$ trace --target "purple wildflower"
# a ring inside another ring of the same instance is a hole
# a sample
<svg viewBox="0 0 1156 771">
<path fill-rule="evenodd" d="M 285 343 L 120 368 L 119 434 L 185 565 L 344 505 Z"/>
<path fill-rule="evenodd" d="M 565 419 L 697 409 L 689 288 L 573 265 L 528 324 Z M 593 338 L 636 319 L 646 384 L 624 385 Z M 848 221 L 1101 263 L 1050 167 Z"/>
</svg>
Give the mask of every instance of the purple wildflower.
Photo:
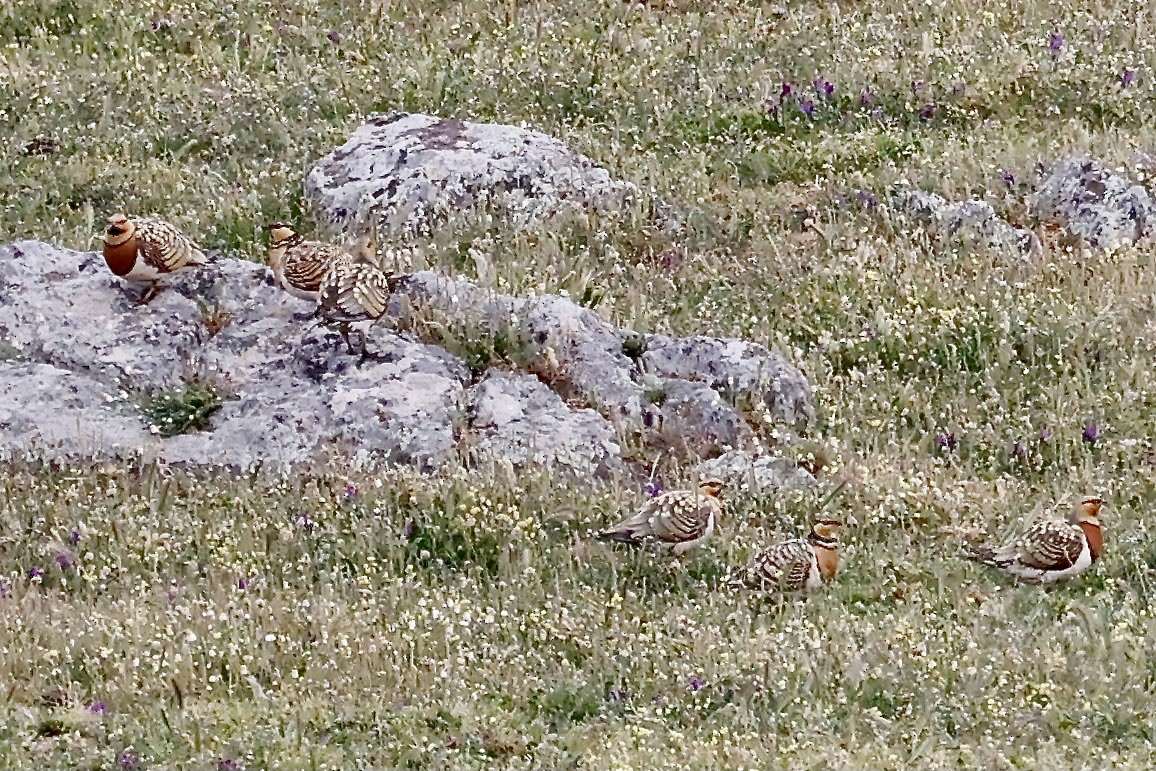
<svg viewBox="0 0 1156 771">
<path fill-rule="evenodd" d="M 784 82 L 781 86 L 780 93 L 780 99 L 785 99 L 790 96 L 793 92 L 793 86 L 789 83 Z"/>
<path fill-rule="evenodd" d="M 689 686 L 692 692 L 696 692 L 704 687 L 705 683 L 703 680 L 697 677 L 690 679 Z"/>
<path fill-rule="evenodd" d="M 125 771 L 131 771 L 138 767 L 138 760 L 135 754 L 130 750 L 124 750 L 118 758 L 118 763 L 121 769 Z"/>
<path fill-rule="evenodd" d="M 662 484 L 654 479 L 646 483 L 644 490 L 649 497 L 656 497 L 662 493 Z"/>
<path fill-rule="evenodd" d="M 1058 33 L 1053 33 L 1049 39 L 1048 47 L 1051 52 L 1059 52 L 1064 46 L 1066 41 L 1062 35 Z"/>
<path fill-rule="evenodd" d="M 1015 175 L 1008 171 L 1003 171 L 1001 175 L 1002 180 L 1006 185 L 1010 187 L 1015 185 L 1016 181 Z"/>
<path fill-rule="evenodd" d="M 417 530 L 417 525 L 416 521 L 411 519 L 406 524 L 403 532 L 404 536 L 407 540 L 411 538 Z"/>
<path fill-rule="evenodd" d="M 335 44 L 339 44 L 342 42 L 343 38 L 342 34 L 336 30 L 331 30 L 326 36 L 328 40 Z"/>
<path fill-rule="evenodd" d="M 343 493 L 346 500 L 354 500 L 358 495 L 359 490 L 357 486 L 351 483 L 345 485 Z"/>
<path fill-rule="evenodd" d="M 874 93 L 866 88 L 860 91 L 859 100 L 860 106 L 870 106 L 874 104 L 876 98 Z"/>
<path fill-rule="evenodd" d="M 860 204 L 867 208 L 872 209 L 877 206 L 877 200 L 874 195 L 869 192 L 863 190 L 859 190 L 856 195 Z"/>
<path fill-rule="evenodd" d="M 314 523 L 311 517 L 307 514 L 300 514 L 294 517 L 294 524 L 301 528 L 307 532 L 312 532 L 314 525 Z"/>
<path fill-rule="evenodd" d="M 238 578 L 236 585 L 238 589 L 243 590 L 248 589 L 251 585 L 253 581 L 246 576 L 242 576 Z"/>
<path fill-rule="evenodd" d="M 801 111 L 805 114 L 809 116 L 813 115 L 815 110 L 815 106 L 813 102 L 809 100 L 805 100 L 799 104 Z"/>
<path fill-rule="evenodd" d="M 835 90 L 835 85 L 825 78 L 819 77 L 813 83 L 813 87 L 816 93 L 824 97 L 831 97 Z"/>
<path fill-rule="evenodd" d="M 102 700 L 98 700 L 91 703 L 88 707 L 88 712 L 95 714 L 100 714 L 107 713 L 109 710 L 107 703 Z"/>
<path fill-rule="evenodd" d="M 938 432 L 935 438 L 936 445 L 939 449 L 951 452 L 957 449 L 958 445 L 958 440 L 954 433 L 948 432 Z"/>
<path fill-rule="evenodd" d="M 73 529 L 70 533 L 68 540 L 71 546 L 76 546 L 82 538 L 81 534 L 79 530 Z"/>
<path fill-rule="evenodd" d="M 1043 428 L 1039 433 L 1039 442 L 1048 442 L 1052 437 L 1052 432 L 1047 428 Z"/>
<path fill-rule="evenodd" d="M 6 598 L 12 595 L 12 584 L 9 582 L 0 582 L 0 598 Z"/>
<path fill-rule="evenodd" d="M 921 107 L 918 113 L 919 118 L 923 120 L 929 120 L 935 116 L 938 111 L 938 106 L 934 101 Z"/>
<path fill-rule="evenodd" d="M 913 93 L 919 93 L 923 91 L 925 87 L 925 82 L 922 80 L 913 80 L 911 83 L 911 89 Z"/>
<path fill-rule="evenodd" d="M 1124 87 L 1128 87 L 1134 84 L 1137 79 L 1137 72 L 1132 69 L 1125 69 L 1121 77 L 1121 82 Z"/>
<path fill-rule="evenodd" d="M 73 566 L 75 561 L 72 555 L 67 552 L 61 551 L 56 554 L 54 558 L 59 567 L 63 569 L 67 569 Z"/>
<path fill-rule="evenodd" d="M 219 758 L 216 765 L 217 771 L 238 771 L 239 766 L 235 759 L 228 758 Z"/>
<path fill-rule="evenodd" d="M 1096 422 L 1090 421 L 1085 426 L 1082 433 L 1083 441 L 1090 444 L 1094 444 L 1100 436 L 1100 431 Z"/>
<path fill-rule="evenodd" d="M 43 578 L 46 572 L 41 568 L 37 566 L 33 566 L 33 567 L 29 569 L 27 574 L 30 580 L 39 580 Z"/>
</svg>

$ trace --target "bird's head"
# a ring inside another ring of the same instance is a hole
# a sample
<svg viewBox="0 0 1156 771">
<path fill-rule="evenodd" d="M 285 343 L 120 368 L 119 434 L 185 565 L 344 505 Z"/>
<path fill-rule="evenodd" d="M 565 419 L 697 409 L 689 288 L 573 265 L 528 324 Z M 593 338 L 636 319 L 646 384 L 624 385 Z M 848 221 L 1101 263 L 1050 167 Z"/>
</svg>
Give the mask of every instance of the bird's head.
<svg viewBox="0 0 1156 771">
<path fill-rule="evenodd" d="M 272 245 L 276 246 L 292 240 L 298 236 L 297 231 L 290 225 L 278 222 L 267 225 L 266 227 L 270 234 Z"/>
<path fill-rule="evenodd" d="M 831 517 L 822 517 L 813 524 L 809 537 L 812 542 L 816 542 L 823 545 L 833 546 L 837 544 L 839 529 L 842 523 L 837 518 Z"/>
<path fill-rule="evenodd" d="M 717 478 L 709 478 L 701 481 L 698 486 L 699 492 L 704 495 L 713 498 L 717 498 L 725 487 L 725 483 Z"/>
<path fill-rule="evenodd" d="M 1099 524 L 1098 518 L 1103 502 L 1099 496 L 1090 495 L 1082 498 L 1075 504 L 1072 518 L 1074 522 L 1086 522 L 1092 524 Z"/>
<path fill-rule="evenodd" d="M 111 246 L 118 246 L 125 243 L 134 237 L 136 228 L 132 221 L 124 213 L 118 213 L 109 217 L 107 221 L 108 225 L 104 239 L 105 244 Z"/>
</svg>

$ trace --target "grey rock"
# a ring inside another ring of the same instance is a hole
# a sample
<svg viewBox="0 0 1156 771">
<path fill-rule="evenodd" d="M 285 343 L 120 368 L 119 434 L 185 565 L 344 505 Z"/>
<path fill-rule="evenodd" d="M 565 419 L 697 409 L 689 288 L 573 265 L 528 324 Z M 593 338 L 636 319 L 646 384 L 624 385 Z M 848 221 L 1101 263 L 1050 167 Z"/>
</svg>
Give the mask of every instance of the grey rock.
<svg viewBox="0 0 1156 771">
<path fill-rule="evenodd" d="M 792 489 L 811 489 L 817 485 L 816 479 L 789 459 L 771 457 L 737 449 L 701 463 L 695 469 L 698 477 L 717 477 L 735 489 L 755 492 L 769 490 Z"/>
<path fill-rule="evenodd" d="M 938 194 L 917 190 L 908 190 L 898 195 L 896 202 L 899 210 L 931 224 L 937 236 L 946 240 L 957 239 L 974 246 L 1001 249 L 1011 249 L 1024 254 L 1038 252 L 1041 248 L 1038 237 L 1031 230 L 1015 227 L 999 216 L 987 201 L 973 200 L 951 203 Z"/>
<path fill-rule="evenodd" d="M 41 363 L 18 361 L 0 361 L 0 458 L 56 458 L 62 456 L 102 456 L 121 452 L 130 454 L 154 441 L 138 417 L 116 390 L 87 376 Z"/>
<path fill-rule="evenodd" d="M 604 476 L 624 466 L 616 436 L 607 421 L 591 409 L 570 409 L 556 393 L 535 377 L 491 370 L 468 394 L 472 460 L 481 461 L 502 458 L 509 460 L 518 470 L 548 463 L 560 463 L 580 473 Z"/>
<path fill-rule="evenodd" d="M 402 327 L 433 342 L 468 340 L 476 348 L 484 338 L 500 339 L 508 361 L 537 375 L 568 401 L 592 407 L 621 433 L 640 437 L 646 442 L 705 457 L 746 445 L 753 435 L 740 410 L 754 408 L 776 420 L 803 424 L 813 416 L 812 392 L 803 375 L 785 360 L 761 346 L 743 341 L 700 337 L 681 339 L 653 336 L 646 339 L 646 349 L 637 362 L 624 353 L 624 340 L 629 336 L 593 312 L 561 297 L 548 296 L 520 299 L 485 291 L 471 284 L 428 271 L 411 275 L 401 297 L 395 297 L 390 312 Z"/>
<path fill-rule="evenodd" d="M 1093 248 L 1113 248 L 1134 243 L 1149 235 L 1156 216 L 1151 199 L 1145 188 L 1132 182 L 1125 176 L 1107 169 L 1102 164 L 1088 157 L 1076 157 L 1065 160 L 1041 183 L 1031 202 L 1032 211 L 1042 220 L 1062 224 L 1073 234 L 1082 238 Z"/>
<path fill-rule="evenodd" d="M 813 398 L 809 384 L 799 371 L 781 356 L 756 343 L 734 339 L 722 339 L 699 336 L 675 339 L 660 335 L 646 337 L 646 347 L 641 359 L 645 369 L 661 377 L 697 381 L 733 400 L 755 401 L 741 406 L 768 410 L 772 417 L 791 424 L 801 424 L 813 419 Z"/>
<path fill-rule="evenodd" d="M 366 329 L 368 355 L 349 357 L 337 334 L 304 319 L 311 306 L 274 288 L 267 267 L 224 257 L 204 268 L 179 274 L 149 305 L 139 305 L 140 290 L 111 277 L 99 255 L 62 250 L 36 241 L 0 247 L 0 450 L 56 453 L 65 457 L 122 457 L 142 452 L 170 464 L 290 467 L 328 453 L 364 464 L 405 463 L 429 470 L 456 459 L 505 459 L 516 467 L 556 464 L 584 473 L 609 474 L 624 467 L 618 443 L 625 437 L 703 458 L 748 445 L 755 434 L 743 417 L 750 408 L 794 424 L 811 416 L 811 391 L 801 374 L 780 357 L 755 343 L 699 337 L 683 340 L 654 336 L 624 354 L 624 333 L 592 311 L 559 297 L 514 298 L 428 271 L 408 276 L 391 299 L 388 317 Z M 149 395 L 183 389 L 188 382 L 208 383 L 224 398 L 205 429 L 167 438 L 151 433 L 140 407 Z M 491 371 L 494 364 L 521 371 L 515 374 Z"/>
<path fill-rule="evenodd" d="M 613 179 L 607 170 L 553 138 L 539 132 L 508 125 L 476 123 L 421 114 L 395 113 L 373 119 L 356 130 L 343 145 L 314 165 L 306 178 L 306 198 L 335 226 L 344 231 L 362 231 L 377 222 L 394 231 L 423 233 L 451 212 L 483 204 L 493 205 L 518 226 L 530 228 L 566 211 L 618 211 L 640 196 L 635 184 Z"/>
</svg>

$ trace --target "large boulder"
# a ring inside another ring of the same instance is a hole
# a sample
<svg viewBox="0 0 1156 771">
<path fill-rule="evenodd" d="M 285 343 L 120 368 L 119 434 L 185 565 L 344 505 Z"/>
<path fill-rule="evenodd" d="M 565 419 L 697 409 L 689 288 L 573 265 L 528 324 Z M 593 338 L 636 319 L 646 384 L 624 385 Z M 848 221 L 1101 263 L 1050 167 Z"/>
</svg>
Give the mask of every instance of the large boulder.
<svg viewBox="0 0 1156 771">
<path fill-rule="evenodd" d="M 618 211 L 640 195 L 635 184 L 614 179 L 608 171 L 549 135 L 516 126 L 476 123 L 421 114 L 395 113 L 373 119 L 356 130 L 343 145 L 314 165 L 306 179 L 306 197 L 335 227 L 346 232 L 367 230 L 374 222 L 396 231 L 424 232 L 451 212 L 481 204 L 496 207 L 518 226 L 532 226 L 567 210 Z"/>
<path fill-rule="evenodd" d="M 367 329 L 367 355 L 350 357 L 337 334 L 306 320 L 311 306 L 274 288 L 267 267 L 228 258 L 178 275 L 148 305 L 139 305 L 140 291 L 111 276 L 99 255 L 26 242 L 0 247 L 0 454 L 58 457 L 122 457 L 142 453 L 176 464 L 289 467 L 332 452 L 364 464 L 407 463 L 429 470 L 450 461 L 504 460 L 516 468 L 556 465 L 589 475 L 623 470 L 622 439 L 700 458 L 758 444 L 747 414 L 756 410 L 759 421 L 805 422 L 811 414 L 811 391 L 799 371 L 763 346 L 732 340 L 630 336 L 592 311 L 557 296 L 513 298 L 429 271 L 402 280 L 385 319 Z M 222 404 L 198 427 L 172 437 L 144 407 L 164 396 L 179 409 L 191 387 L 217 394 Z"/>
</svg>

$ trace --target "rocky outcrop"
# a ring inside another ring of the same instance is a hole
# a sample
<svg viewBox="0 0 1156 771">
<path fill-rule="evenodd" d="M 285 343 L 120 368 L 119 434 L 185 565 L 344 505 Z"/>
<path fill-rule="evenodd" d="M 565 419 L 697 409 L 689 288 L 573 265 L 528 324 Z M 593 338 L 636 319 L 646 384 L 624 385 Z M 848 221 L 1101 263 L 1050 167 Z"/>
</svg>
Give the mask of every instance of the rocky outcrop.
<svg viewBox="0 0 1156 771">
<path fill-rule="evenodd" d="M 453 211 L 481 205 L 493 207 L 519 227 L 531 227 L 567 211 L 618 211 L 641 197 L 636 185 L 614 179 L 607 170 L 553 138 L 542 133 L 515 126 L 477 123 L 420 114 L 395 113 L 374 119 L 357 129 L 343 145 L 314 165 L 306 179 L 306 197 L 314 208 L 340 230 L 358 232 L 376 222 L 395 232 L 426 232 Z"/>
<path fill-rule="evenodd" d="M 959 240 L 969 245 L 984 248 L 1008 249 L 1025 254 L 1039 251 L 1041 247 L 1038 237 L 1030 230 L 1016 227 L 997 215 L 992 206 L 985 201 L 973 200 L 951 203 L 938 194 L 917 190 L 908 190 L 896 196 L 896 204 L 899 210 L 931 225 L 936 237 L 947 240 Z"/>
<path fill-rule="evenodd" d="M 391 299 L 389 318 L 369 328 L 366 357 L 350 357 L 336 333 L 302 320 L 311 306 L 274 288 L 267 267 L 229 258 L 179 275 L 147 305 L 139 305 L 140 291 L 111 276 L 99 254 L 66 251 L 36 241 L 0 247 L 0 454 L 48 457 L 120 457 L 143 454 L 173 463 L 253 468 L 258 465 L 291 466 L 331 452 L 366 463 L 406 463 L 430 470 L 449 461 L 501 460 L 519 468 L 554 464 L 583 473 L 609 473 L 624 468 L 622 438 L 706 458 L 746 446 L 754 439 L 747 412 L 791 423 L 805 422 L 811 414 L 811 391 L 799 372 L 772 351 L 743 341 L 630 335 L 563 297 L 506 297 L 430 271 L 410 275 Z M 220 396 L 220 405 L 199 428 L 170 437 L 145 408 L 163 394 L 177 403 L 189 383 Z"/>
<path fill-rule="evenodd" d="M 1151 234 L 1152 225 L 1156 220 L 1156 211 L 1146 189 L 1088 157 L 1075 157 L 1062 162 L 1040 186 L 1031 201 L 1032 212 L 1043 221 L 1059 224 L 1094 248 L 1112 248 L 1132 244 Z"/>
</svg>

